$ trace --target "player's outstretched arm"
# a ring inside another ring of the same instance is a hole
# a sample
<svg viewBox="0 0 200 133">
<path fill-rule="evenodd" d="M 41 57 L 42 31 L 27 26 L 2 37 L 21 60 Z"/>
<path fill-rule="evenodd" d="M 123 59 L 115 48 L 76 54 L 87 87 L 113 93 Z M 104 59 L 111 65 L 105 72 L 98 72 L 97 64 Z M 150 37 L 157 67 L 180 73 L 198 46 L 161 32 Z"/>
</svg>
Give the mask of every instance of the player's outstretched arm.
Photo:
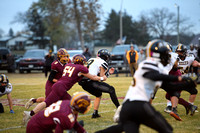
<svg viewBox="0 0 200 133">
<path fill-rule="evenodd" d="M 94 75 L 92 75 L 88 73 L 87 74 L 85 73 L 80 73 L 80 75 L 82 75 L 92 80 L 99 81 L 105 81 L 107 78 L 105 75 L 101 77 Z"/>
</svg>

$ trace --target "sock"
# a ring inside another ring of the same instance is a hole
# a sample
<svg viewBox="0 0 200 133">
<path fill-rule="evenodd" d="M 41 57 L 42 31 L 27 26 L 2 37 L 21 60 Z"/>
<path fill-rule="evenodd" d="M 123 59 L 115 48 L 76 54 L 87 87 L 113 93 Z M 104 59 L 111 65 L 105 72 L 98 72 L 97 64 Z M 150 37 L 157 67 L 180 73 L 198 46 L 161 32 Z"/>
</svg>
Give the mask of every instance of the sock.
<svg viewBox="0 0 200 133">
<path fill-rule="evenodd" d="M 36 100 L 38 99 L 32 99 L 33 103 L 36 103 Z"/>
<path fill-rule="evenodd" d="M 33 116 L 35 114 L 33 110 L 31 110 L 30 115 L 31 116 Z"/>
<path fill-rule="evenodd" d="M 179 98 L 178 104 L 180 104 L 184 106 L 185 107 L 189 107 L 189 103 L 182 98 Z"/>
<path fill-rule="evenodd" d="M 98 110 L 94 110 L 93 114 L 98 114 Z"/>
<path fill-rule="evenodd" d="M 168 100 L 167 102 L 167 106 L 172 106 L 171 101 Z"/>
</svg>

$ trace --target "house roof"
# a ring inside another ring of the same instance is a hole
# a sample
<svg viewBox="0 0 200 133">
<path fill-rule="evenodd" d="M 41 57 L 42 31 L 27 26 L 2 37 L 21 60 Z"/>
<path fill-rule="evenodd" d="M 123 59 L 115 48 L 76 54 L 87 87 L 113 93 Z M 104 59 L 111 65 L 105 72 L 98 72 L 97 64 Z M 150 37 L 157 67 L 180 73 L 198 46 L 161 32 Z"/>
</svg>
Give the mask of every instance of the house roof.
<svg viewBox="0 0 200 133">
<path fill-rule="evenodd" d="M 9 36 L 4 36 L 6 37 L 2 37 L 1 36 L 0 41 L 7 41 L 13 38 Z"/>
</svg>

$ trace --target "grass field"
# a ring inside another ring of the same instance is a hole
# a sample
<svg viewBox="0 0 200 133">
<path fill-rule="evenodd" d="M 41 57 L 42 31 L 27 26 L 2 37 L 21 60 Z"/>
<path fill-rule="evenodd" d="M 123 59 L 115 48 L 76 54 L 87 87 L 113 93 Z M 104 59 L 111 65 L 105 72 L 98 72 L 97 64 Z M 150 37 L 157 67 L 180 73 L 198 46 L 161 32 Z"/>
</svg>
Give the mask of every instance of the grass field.
<svg viewBox="0 0 200 133">
<path fill-rule="evenodd" d="M 12 95 L 13 101 L 15 114 L 9 114 L 9 108 L 6 96 L 0 97 L 0 101 L 4 106 L 5 113 L 0 114 L 0 133 L 25 133 L 26 129 L 22 124 L 21 126 L 22 120 L 22 114 L 25 110 L 24 105 L 27 101 L 29 99 L 33 97 L 35 98 L 39 97 L 44 96 L 45 84 L 47 79 L 45 78 L 44 73 L 39 73 L 35 72 L 30 74 L 17 74 L 19 73 L 11 74 L 5 74 L 9 77 L 9 81 L 12 83 L 13 87 Z M 163 111 L 166 106 L 165 93 L 164 91 L 160 89 L 157 94 L 155 100 L 153 101 L 153 105 L 158 111 L 162 113 L 162 114 L 173 127 L 174 129 L 174 133 L 200 133 L 200 112 L 196 112 L 194 116 L 185 115 L 185 110 L 183 106 L 179 105 L 178 108 L 179 114 L 183 121 L 177 121 L 168 114 Z M 113 118 L 115 107 L 110 98 L 108 94 L 103 94 L 103 95 L 99 111 L 102 117 L 97 119 L 91 119 L 91 115 L 93 111 L 93 107 L 86 115 L 79 115 L 79 120 L 84 120 L 85 124 L 85 129 L 89 132 L 87 133 L 92 133 L 98 130 L 103 129 L 111 125 L 116 124 L 113 122 Z M 106 82 L 115 87 L 117 95 L 119 98 L 119 102 L 122 103 L 124 97 L 127 91 L 132 79 L 131 77 L 127 77 L 123 74 L 118 76 L 120 77 L 111 76 Z M 154 133 L 155 131 L 147 127 L 142 125 L 140 129 L 140 133 Z M 77 83 L 68 93 L 72 94 L 77 91 L 83 91 Z M 195 103 L 200 108 L 200 97 L 198 93 Z M 182 97 L 187 100 L 190 95 L 186 92 L 182 92 Z M 200 91 L 200 85 L 197 86 L 199 93 Z M 91 97 L 93 100 L 94 98 L 92 95 Z M 34 106 L 29 109 L 30 111 Z"/>
</svg>

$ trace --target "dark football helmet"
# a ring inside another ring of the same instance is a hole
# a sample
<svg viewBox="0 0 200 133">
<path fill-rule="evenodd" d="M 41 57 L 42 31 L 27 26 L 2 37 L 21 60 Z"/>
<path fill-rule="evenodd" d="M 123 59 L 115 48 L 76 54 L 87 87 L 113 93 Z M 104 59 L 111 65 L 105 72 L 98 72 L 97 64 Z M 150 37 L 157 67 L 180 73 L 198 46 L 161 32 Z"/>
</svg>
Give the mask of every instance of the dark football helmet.
<svg viewBox="0 0 200 133">
<path fill-rule="evenodd" d="M 149 41 L 146 48 L 146 57 L 150 57 L 155 59 L 155 60 L 159 61 L 165 66 L 169 63 L 170 59 L 169 50 L 167 47 L 167 43 L 165 41 L 157 39 L 151 41 Z"/>
<path fill-rule="evenodd" d="M 86 57 L 84 55 L 78 54 L 76 55 L 74 55 L 72 61 L 74 64 L 79 64 L 84 65 L 87 61 Z"/>
<path fill-rule="evenodd" d="M 70 104 L 72 109 L 78 112 L 83 114 L 87 113 L 90 109 L 91 105 L 91 101 L 88 94 L 85 92 L 76 92 L 71 99 Z"/>
<path fill-rule="evenodd" d="M 183 44 L 179 43 L 176 49 L 176 53 L 178 54 L 179 58 L 183 60 L 183 58 L 184 60 L 187 55 L 187 47 Z"/>
<path fill-rule="evenodd" d="M 97 56 L 101 58 L 102 59 L 107 62 L 110 58 L 110 54 L 108 50 L 106 49 L 100 49 L 97 54 Z"/>
<path fill-rule="evenodd" d="M 0 86 L 2 86 L 2 83 L 5 83 L 6 85 L 7 86 L 9 82 L 8 78 L 5 74 L 1 74 L 0 77 Z"/>
<path fill-rule="evenodd" d="M 62 64 L 66 64 L 69 60 L 69 55 L 66 49 L 62 48 L 60 48 L 57 52 L 57 57 L 58 59 Z"/>
<path fill-rule="evenodd" d="M 172 45 L 168 42 L 166 42 L 167 46 L 167 48 L 168 48 L 171 53 L 173 49 L 172 50 Z"/>
</svg>

